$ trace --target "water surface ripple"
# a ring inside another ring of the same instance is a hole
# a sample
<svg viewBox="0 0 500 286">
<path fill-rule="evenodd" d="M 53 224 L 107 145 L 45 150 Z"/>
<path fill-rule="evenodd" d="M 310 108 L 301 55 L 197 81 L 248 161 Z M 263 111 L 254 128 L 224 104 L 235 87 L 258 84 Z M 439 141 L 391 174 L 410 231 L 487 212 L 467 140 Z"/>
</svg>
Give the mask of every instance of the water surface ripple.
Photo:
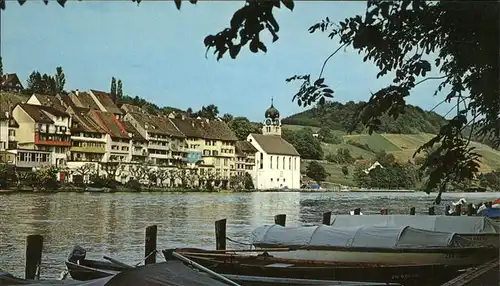
<svg viewBox="0 0 500 286">
<path fill-rule="evenodd" d="M 421 192 L 409 193 L 277 193 L 117 193 L 113 194 L 87 193 L 24 194 L 0 195 L 0 269 L 22 277 L 24 273 L 25 242 L 27 234 L 41 234 L 44 238 L 44 246 L 41 271 L 43 278 L 56 278 L 65 269 L 64 261 L 73 245 L 79 244 L 86 248 L 89 258 L 101 259 L 104 254 L 128 263 L 138 263 L 144 254 L 144 232 L 147 225 L 158 224 L 158 248 L 185 247 L 199 247 L 213 249 L 215 245 L 214 230 L 214 221 L 223 218 L 227 218 L 227 237 L 241 241 L 248 241 L 249 234 L 254 228 L 263 224 L 273 223 L 273 215 L 281 213 L 287 214 L 287 225 L 293 226 L 317 224 L 321 222 L 323 212 L 331 211 L 335 214 L 346 214 L 355 207 L 361 207 L 364 214 L 376 214 L 382 208 L 388 208 L 390 213 L 408 213 L 410 207 L 415 206 L 417 214 L 425 214 L 433 202 L 435 194 L 427 195 Z M 472 202 L 490 201 L 500 196 L 500 193 L 450 193 L 443 195 L 443 205 L 436 207 L 436 214 L 442 213 L 444 205 L 463 197 Z M 228 247 L 242 247 L 228 242 Z"/>
</svg>

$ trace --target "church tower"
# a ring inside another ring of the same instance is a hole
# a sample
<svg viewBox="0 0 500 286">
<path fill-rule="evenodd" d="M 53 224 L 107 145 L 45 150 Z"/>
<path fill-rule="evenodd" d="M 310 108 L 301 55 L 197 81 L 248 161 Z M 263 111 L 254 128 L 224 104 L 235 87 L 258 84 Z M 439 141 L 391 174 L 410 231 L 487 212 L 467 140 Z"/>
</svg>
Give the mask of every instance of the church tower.
<svg viewBox="0 0 500 286">
<path fill-rule="evenodd" d="M 273 99 L 271 99 L 271 105 L 265 112 L 265 119 L 263 123 L 262 132 L 263 135 L 270 135 L 281 136 L 281 125 L 280 114 L 278 110 L 274 107 L 273 103 Z"/>
</svg>

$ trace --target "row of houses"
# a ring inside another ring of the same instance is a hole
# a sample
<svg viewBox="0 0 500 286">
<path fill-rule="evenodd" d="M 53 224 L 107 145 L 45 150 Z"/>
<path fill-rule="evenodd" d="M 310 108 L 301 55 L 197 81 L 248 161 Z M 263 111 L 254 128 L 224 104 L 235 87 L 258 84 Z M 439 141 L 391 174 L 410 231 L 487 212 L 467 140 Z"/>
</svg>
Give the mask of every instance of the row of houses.
<svg viewBox="0 0 500 286">
<path fill-rule="evenodd" d="M 87 164 L 118 162 L 125 165 L 144 164 L 160 168 L 175 169 L 191 169 L 200 174 L 211 172 L 218 180 L 229 180 L 231 177 L 250 173 L 257 189 L 282 188 L 298 188 L 300 184 L 300 158 L 293 146 L 281 138 L 281 124 L 279 120 L 279 112 L 272 106 L 266 111 L 263 130 L 263 134 L 250 134 L 246 141 L 239 141 L 227 124 L 220 119 L 189 118 L 182 114 L 157 115 L 149 114 L 137 106 L 125 104 L 118 107 L 108 93 L 96 90 L 82 91 L 77 90 L 65 95 L 52 96 L 37 94 L 33 94 L 26 102 L 18 103 L 6 109 L 0 114 L 0 160 L 13 165 L 20 171 L 54 165 L 61 169 L 60 179 L 71 179 L 73 171 Z M 131 176 L 125 175 L 125 181 Z"/>
</svg>

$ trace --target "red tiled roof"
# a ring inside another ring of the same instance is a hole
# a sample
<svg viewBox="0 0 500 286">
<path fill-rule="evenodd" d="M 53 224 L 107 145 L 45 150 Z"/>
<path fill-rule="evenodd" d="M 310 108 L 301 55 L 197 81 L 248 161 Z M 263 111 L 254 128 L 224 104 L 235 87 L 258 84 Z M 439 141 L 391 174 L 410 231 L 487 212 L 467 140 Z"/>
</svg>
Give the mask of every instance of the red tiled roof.
<svg viewBox="0 0 500 286">
<path fill-rule="evenodd" d="M 178 130 L 174 124 L 168 117 L 164 116 L 159 116 L 142 113 L 129 113 L 129 116 L 133 117 L 141 127 L 145 129 L 149 133 L 166 135 L 179 138 L 183 138 L 186 136 Z"/>
<path fill-rule="evenodd" d="M 19 84 L 21 89 L 23 89 L 23 87 L 22 83 L 19 79 L 16 73 L 5 73 L 0 79 L 0 86 L 9 87 L 14 87 L 18 84 Z"/>
<path fill-rule="evenodd" d="M 125 129 L 123 125 L 115 116 L 115 115 L 109 112 L 104 112 L 96 110 L 92 110 L 89 114 L 94 121 L 98 122 L 101 127 L 112 137 L 119 138 L 129 138 L 128 133 Z"/>
</svg>

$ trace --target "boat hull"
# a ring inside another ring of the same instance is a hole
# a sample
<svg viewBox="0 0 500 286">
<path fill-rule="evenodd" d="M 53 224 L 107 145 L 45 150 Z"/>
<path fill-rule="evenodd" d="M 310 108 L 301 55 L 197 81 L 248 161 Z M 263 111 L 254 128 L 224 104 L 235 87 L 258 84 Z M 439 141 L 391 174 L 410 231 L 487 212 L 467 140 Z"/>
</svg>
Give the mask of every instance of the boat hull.
<svg viewBox="0 0 500 286">
<path fill-rule="evenodd" d="M 380 282 L 389 283 L 402 283 L 406 285 L 439 285 L 457 276 L 464 267 L 455 265 L 450 266 L 442 265 L 387 265 L 371 263 L 340 262 L 284 258 L 286 252 L 278 252 L 280 257 L 275 257 L 269 253 L 257 255 L 258 253 L 242 255 L 223 254 L 212 251 L 189 249 L 191 250 L 176 250 L 176 252 L 195 262 L 223 275 L 241 275 L 259 277 L 268 277 L 336 281 Z M 164 251 L 165 258 L 170 260 L 168 251 Z"/>
<path fill-rule="evenodd" d="M 300 249 L 287 252 L 275 252 L 269 251 L 268 253 L 276 258 L 318 261 L 328 261 L 352 263 L 361 262 L 379 264 L 401 264 L 406 265 L 421 264 L 444 265 L 454 265 L 467 267 L 473 265 L 478 265 L 483 263 L 498 256 L 498 252 L 495 249 L 483 248 L 478 249 L 474 248 L 468 249 L 456 249 L 439 252 L 435 251 L 424 251 L 426 250 L 412 252 L 404 251 L 399 252 L 368 249 L 364 250 L 347 249 L 345 250 L 340 249 L 330 250 L 304 250 Z"/>
<path fill-rule="evenodd" d="M 75 280 L 84 281 L 102 278 L 114 275 L 126 269 L 115 265 L 114 264 L 102 261 L 86 260 L 81 260 L 78 264 L 68 261 L 65 262 L 68 271 L 71 277 Z"/>
</svg>

